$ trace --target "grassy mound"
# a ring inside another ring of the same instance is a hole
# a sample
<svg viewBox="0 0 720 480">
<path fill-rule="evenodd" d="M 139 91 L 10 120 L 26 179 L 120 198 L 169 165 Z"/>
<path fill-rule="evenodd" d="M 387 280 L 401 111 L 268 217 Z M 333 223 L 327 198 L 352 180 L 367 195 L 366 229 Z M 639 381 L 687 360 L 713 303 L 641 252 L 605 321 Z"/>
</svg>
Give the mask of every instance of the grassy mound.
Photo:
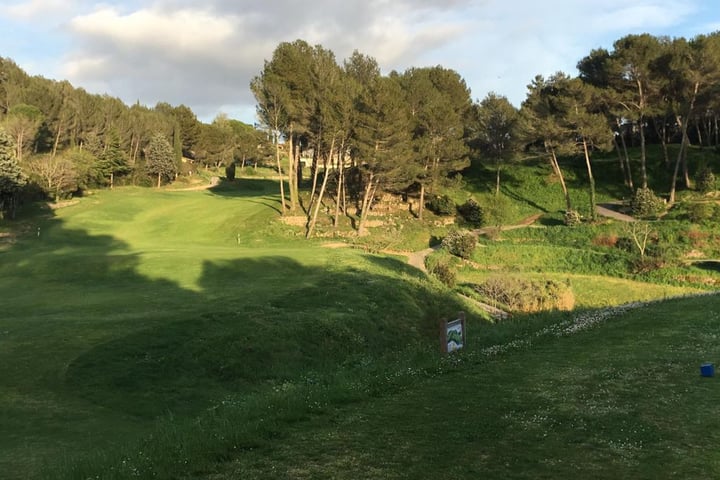
<svg viewBox="0 0 720 480">
<path fill-rule="evenodd" d="M 73 205 L 24 220 L 15 242 L 0 253 L 0 295 L 9 300 L 0 319 L 0 365 L 0 411 L 0 470 L 16 478 L 36 478 L 42 469 L 53 472 L 65 458 L 80 459 L 94 451 L 116 451 L 153 431 L 158 417 L 170 416 L 190 422 L 226 397 L 248 398 L 305 375 L 322 375 L 359 356 L 379 356 L 407 346 L 433 343 L 437 318 L 463 307 L 447 292 L 439 291 L 421 275 L 396 258 L 371 256 L 354 249 L 329 249 L 297 239 L 293 231 L 275 221 L 277 201 L 272 184 L 259 180 L 220 186 L 216 191 L 158 191 L 127 188 L 101 192 Z"/>
<path fill-rule="evenodd" d="M 720 439 L 720 424 L 714 408 L 720 388 L 717 378 L 701 378 L 699 366 L 707 360 L 718 361 L 720 350 L 716 333 L 720 327 L 720 296 L 713 295 L 576 314 L 494 344 L 478 332 L 468 349 L 416 375 L 416 382 L 395 394 L 319 415 L 306 422 L 287 425 L 280 441 L 265 443 L 218 465 L 212 479 L 248 478 L 454 478 L 458 479 L 493 478 L 716 478 L 720 473 L 720 456 L 714 446 Z"/>
</svg>

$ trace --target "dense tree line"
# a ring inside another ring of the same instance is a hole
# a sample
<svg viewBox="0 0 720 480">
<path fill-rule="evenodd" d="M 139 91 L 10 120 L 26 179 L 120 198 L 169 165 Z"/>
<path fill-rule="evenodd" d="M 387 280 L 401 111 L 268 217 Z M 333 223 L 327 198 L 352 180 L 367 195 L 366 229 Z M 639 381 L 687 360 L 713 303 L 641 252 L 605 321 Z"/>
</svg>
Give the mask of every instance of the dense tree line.
<svg viewBox="0 0 720 480">
<path fill-rule="evenodd" d="M 385 191 L 412 197 L 415 215 L 421 219 L 428 198 L 440 192 L 445 181 L 477 159 L 494 172 L 496 196 L 500 194 L 503 167 L 520 152 L 545 154 L 562 189 L 569 218 L 580 216 L 569 195 L 559 158 L 576 157 L 586 170 L 590 216 L 595 216 L 594 152 L 616 150 L 622 182 L 629 193 L 648 190 L 649 167 L 646 146 L 652 142 L 662 146 L 664 166 L 670 177 L 667 201 L 674 202 L 677 187 L 692 188 L 686 153 L 689 145 L 720 146 L 720 34 L 715 33 L 690 39 L 631 34 L 617 40 L 610 50 L 598 48 L 579 61 L 577 77 L 560 72 L 545 78 L 539 75 L 529 83 L 525 101 L 517 109 L 504 97 L 493 92 L 476 102 L 459 73 L 441 66 L 415 68 L 383 75 L 376 60 L 357 51 L 340 63 L 329 49 L 300 40 L 280 43 L 249 86 L 257 101 L 257 114 L 261 130 L 220 115 L 210 124 L 200 123 L 190 108 L 160 103 L 151 108 L 138 105 L 127 106 L 114 97 L 90 94 L 67 83 L 28 76 L 10 60 L 0 58 L 0 124 L 4 130 L 0 190 L 3 210 L 15 209 L 17 194 L 30 180 L 54 198 L 82 188 L 114 185 L 116 181 L 159 184 L 173 180 L 183 167 L 182 158 L 214 168 L 258 159 L 258 145 L 274 144 L 273 163 L 279 174 L 282 212 L 307 215 L 307 235 L 312 236 L 320 211 L 329 212 L 336 227 L 342 214 L 357 215 L 357 229 L 362 231 L 377 198 Z M 630 162 L 629 145 L 639 146 L 640 162 Z M 310 159 L 309 178 L 303 176 L 306 159 Z M 302 185 L 308 185 L 307 194 L 299 193 Z"/>
<path fill-rule="evenodd" d="M 327 202 L 337 216 L 347 209 L 349 199 L 358 211 L 360 231 L 378 193 L 388 191 L 418 196 L 417 217 L 422 218 L 426 192 L 436 192 L 445 178 L 467 167 L 470 157 L 479 158 L 496 172 L 495 191 L 499 196 L 503 165 L 523 150 L 546 154 L 564 192 L 567 214 L 572 218 L 580 217 L 571 201 L 558 157 L 574 156 L 581 160 L 587 172 L 590 216 L 595 217 L 595 184 L 592 159 L 593 152 L 616 149 L 623 181 L 629 192 L 648 188 L 647 142 L 662 144 L 666 168 L 673 171 L 668 200 L 673 203 L 677 183 L 688 189 L 691 183 L 686 160 L 688 145 L 718 146 L 720 142 L 718 92 L 720 85 L 720 36 L 716 33 L 691 39 L 658 37 L 647 34 L 625 36 L 614 43 L 612 50 L 596 49 L 580 61 L 576 78 L 560 71 L 548 78 L 537 76 L 529 85 L 526 99 L 518 110 L 503 96 L 491 92 L 481 101 L 474 103 L 460 74 L 442 67 L 414 68 L 382 76 L 376 60 L 356 52 L 340 65 L 330 50 L 301 41 L 281 43 L 250 86 L 258 102 L 258 117 L 276 141 L 278 163 L 281 157 L 280 138 L 285 141 L 290 166 L 287 172 L 290 204 L 283 203 L 283 212 L 299 209 L 300 156 L 304 150 L 312 151 L 312 170 L 315 178 L 321 170 L 323 181 L 319 189 L 314 177 L 308 214 L 308 236 L 312 233 L 320 203 Z M 640 165 L 630 165 L 629 145 L 640 145 Z M 668 143 L 681 144 L 676 159 L 669 158 Z M 327 192 L 328 178 L 335 192 Z"/>
<path fill-rule="evenodd" d="M 203 166 L 217 167 L 235 162 L 258 161 L 264 154 L 257 146 L 268 143 L 262 132 L 256 131 L 253 127 L 220 115 L 210 124 L 200 122 L 193 111 L 185 105 L 173 106 L 163 102 L 149 108 L 138 104 L 128 106 L 118 99 L 105 95 L 91 94 L 64 81 L 55 81 L 27 74 L 11 60 L 0 57 L 0 128 L 7 134 L 12 145 L 12 156 L 31 183 L 55 199 L 89 188 L 111 187 L 118 182 L 148 185 L 173 181 L 178 173 L 186 173 Z M 10 203 L 11 189 L 3 187 L 1 193 L 6 210 L 17 203 Z M 161 160 L 157 158 L 158 151 L 168 157 Z M 171 146 L 166 150 L 164 143 Z M 2 185 L 11 182 L 3 180 Z"/>
<path fill-rule="evenodd" d="M 379 192 L 416 192 L 419 196 L 417 216 L 422 217 L 426 192 L 435 192 L 447 176 L 469 165 L 469 129 L 473 112 L 470 91 L 458 73 L 440 66 L 428 68 L 412 68 L 404 72 L 383 76 L 375 59 L 356 52 L 340 65 L 330 50 L 298 40 L 280 44 L 250 86 L 258 102 L 258 117 L 276 140 L 278 162 L 280 158 L 280 139 L 284 140 L 289 166 L 287 173 L 289 204 L 283 203 L 283 211 L 295 211 L 300 207 L 298 190 L 301 178 L 300 159 L 303 151 L 312 151 L 312 187 L 305 211 L 308 216 L 307 234 L 311 236 L 321 205 L 325 202 L 334 209 L 334 224 L 338 225 L 338 217 L 354 205 L 358 212 L 358 230 L 363 231 L 368 214 Z"/>
</svg>

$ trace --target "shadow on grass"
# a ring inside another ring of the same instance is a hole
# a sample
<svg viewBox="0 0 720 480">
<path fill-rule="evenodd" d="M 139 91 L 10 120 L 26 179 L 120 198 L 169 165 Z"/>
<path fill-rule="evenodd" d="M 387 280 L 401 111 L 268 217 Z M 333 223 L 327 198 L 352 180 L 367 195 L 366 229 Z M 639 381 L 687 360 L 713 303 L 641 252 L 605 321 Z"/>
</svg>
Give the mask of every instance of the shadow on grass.
<svg viewBox="0 0 720 480">
<path fill-rule="evenodd" d="M 254 197 L 262 197 L 264 200 L 250 200 L 251 203 L 256 203 L 274 209 L 277 213 L 281 213 L 281 202 L 279 198 L 276 198 L 279 190 L 278 182 L 266 179 L 251 179 L 245 178 L 229 181 L 225 178 L 221 178 L 218 184 L 208 189 L 209 193 L 223 198 L 232 199 Z"/>
<path fill-rule="evenodd" d="M 42 234 L 37 238 L 34 228 L 2 252 L 0 295 L 15 298 L 0 318 L 1 364 L 0 391 L 23 391 L 26 399 L 38 402 L 30 411 L 19 402 L 0 402 L 5 414 L 0 420 L 5 439 L 0 444 L 0 469 L 16 474 L 8 478 L 37 478 L 41 455 L 51 463 L 61 458 L 66 448 L 81 451 L 132 441 L 129 435 L 103 436 L 108 420 L 144 424 L 161 415 L 193 416 L 227 397 L 299 377 L 308 372 L 330 370 L 352 355 L 377 355 L 396 350 L 398 345 L 429 341 L 435 333 L 436 319 L 446 310 L 460 309 L 456 302 L 434 292 L 426 282 L 408 280 L 408 273 L 417 274 L 399 259 L 321 249 L 317 254 L 335 256 L 312 267 L 283 256 L 204 261 L 194 291 L 162 278 L 151 278 L 144 274 L 143 255 L 121 240 L 105 235 L 89 235 L 86 231 L 68 228 L 48 211 L 35 220 Z M 358 255 L 368 268 L 343 267 L 345 255 Z M 68 421 L 88 432 L 88 436 L 71 438 Z M 227 197 L 250 195 L 227 188 Z M 50 397 L 54 400 L 45 404 L 38 400 Z M 175 268 L 185 268 L 180 257 Z M 88 440 L 102 436 L 102 442 Z"/>
<path fill-rule="evenodd" d="M 701 261 L 693 263 L 693 267 L 694 266 L 701 269 L 710 271 L 715 272 L 720 272 L 720 260 L 704 260 L 706 261 Z"/>
<path fill-rule="evenodd" d="M 563 226 L 564 224 L 562 217 L 564 214 L 564 212 L 556 212 L 559 217 L 557 218 L 553 217 L 545 216 L 540 217 L 537 222 L 540 225 L 548 227 Z"/>
<path fill-rule="evenodd" d="M 297 377 L 307 371 L 322 371 L 351 355 L 388 352 L 402 337 L 404 342 L 419 342 L 433 333 L 440 301 L 433 302 L 431 290 L 397 279 L 396 269 L 411 270 L 397 259 L 369 257 L 377 273 L 371 274 L 365 271 L 308 267 L 286 257 L 264 257 L 232 261 L 205 262 L 200 283 L 204 293 L 193 294 L 180 290 L 174 293 L 178 302 L 193 302 L 197 307 L 194 312 L 177 317 L 160 311 L 155 325 L 117 337 L 89 348 L 70 362 L 66 375 L 67 386 L 76 394 L 101 406 L 140 417 L 152 418 L 167 412 L 177 415 L 194 415 L 228 395 L 250 392 L 259 387 Z"/>
<path fill-rule="evenodd" d="M 259 178 L 258 179 L 246 178 L 237 179 L 230 181 L 222 177 L 218 184 L 208 189 L 210 193 L 223 197 L 237 198 L 240 197 L 248 197 L 268 195 L 276 195 L 279 191 L 279 185 L 277 181 Z"/>
</svg>

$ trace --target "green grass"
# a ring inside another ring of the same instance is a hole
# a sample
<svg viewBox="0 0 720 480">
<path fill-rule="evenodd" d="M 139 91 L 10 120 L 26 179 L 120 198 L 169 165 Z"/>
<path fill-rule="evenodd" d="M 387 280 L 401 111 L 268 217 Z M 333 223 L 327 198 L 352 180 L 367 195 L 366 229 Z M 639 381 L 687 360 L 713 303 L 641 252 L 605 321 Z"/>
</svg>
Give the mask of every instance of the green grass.
<svg viewBox="0 0 720 480">
<path fill-rule="evenodd" d="M 0 432 L 0 470 L 5 478 L 38 478 L 41 472 L 56 472 L 57 465 L 136 442 L 155 428 L 156 419 L 169 415 L 189 421 L 228 395 L 249 395 L 312 370 L 327 371 L 343 359 L 360 352 L 379 356 L 401 344 L 428 341 L 442 312 L 463 307 L 446 292 L 438 292 L 423 276 L 395 258 L 372 256 L 356 249 L 328 249 L 301 239 L 292 228 L 275 221 L 277 202 L 273 182 L 245 180 L 210 191 L 175 191 L 127 188 L 98 192 L 75 205 L 20 220 L 17 229 L 23 233 L 0 253 L 0 293 L 5 300 L 0 325 Z"/>
<path fill-rule="evenodd" d="M 638 468 L 665 455 L 681 477 L 716 477 L 717 460 L 701 466 L 691 454 L 679 454 L 700 442 L 697 425 L 681 436 L 682 422 L 702 422 L 694 413 L 710 409 L 707 398 L 675 386 L 698 386 L 710 398 L 709 382 L 689 384 L 683 365 L 695 376 L 699 360 L 713 359 L 712 330 L 717 327 L 715 296 L 655 305 L 623 315 L 589 332 L 556 339 L 553 327 L 574 318 L 570 313 L 544 313 L 493 325 L 456 295 L 407 265 L 403 257 L 369 252 L 422 249 L 447 230 L 430 214 L 420 223 L 409 212 L 397 213 L 370 237 L 348 241 L 364 248 L 328 249 L 319 241 L 305 241 L 301 230 L 277 221 L 279 205 L 275 182 L 258 177 L 223 183 L 207 191 L 127 188 L 98 192 L 69 207 L 32 213 L 0 231 L 17 234 L 13 242 L 0 243 L 0 294 L 4 300 L 0 333 L 0 470 L 7 479 L 46 478 L 434 478 L 544 478 L 569 476 L 581 470 L 591 477 L 655 478 L 664 471 Z M 503 193 L 514 201 L 512 213 L 518 219 L 540 212 L 542 228 L 503 232 L 499 241 L 484 242 L 473 259 L 474 267 L 461 269 L 459 282 L 479 282 L 488 275 L 506 272 L 571 281 L 580 310 L 698 291 L 695 284 L 718 276 L 711 266 L 675 266 L 654 277 L 621 278 L 628 259 L 620 250 L 591 246 L 594 237 L 608 233 L 605 226 L 558 227 L 564 207 L 559 186 L 549 176 L 549 166 L 538 160 L 503 177 Z M 461 309 L 468 311 L 471 340 L 462 355 L 440 358 L 437 352 L 437 321 Z M 665 240 L 690 249 L 705 241 L 711 254 L 717 248 L 712 224 L 688 242 L 686 226 L 680 218 L 661 234 Z M 632 420 L 646 409 L 659 411 L 670 433 L 658 440 L 623 440 L 618 432 L 637 425 L 649 438 L 662 431 L 659 418 Z M 608 416 L 586 417 L 582 409 L 609 394 L 618 408 Z M 573 198 L 584 199 L 582 169 L 566 163 Z M 473 177 L 467 183 L 480 198 L 488 196 L 483 181 Z M 673 395 L 649 375 L 631 369 L 644 361 Z M 599 198 L 617 198 L 616 187 L 602 187 Z M 460 430 L 449 429 L 449 419 L 462 418 Z M 651 403 L 672 401 L 673 410 Z M 597 172 L 609 184 L 610 173 Z M 330 234 L 326 222 L 317 231 Z"/>
<path fill-rule="evenodd" d="M 709 360 L 716 362 L 720 352 L 717 331 L 720 326 L 720 296 L 707 296 L 652 304 L 604 316 L 594 313 L 576 317 L 575 324 L 564 320 L 496 347 L 484 345 L 482 332 L 472 332 L 469 349 L 436 365 L 433 371 L 416 372 L 417 380 L 402 390 L 360 404 L 329 411 L 283 428 L 280 438 L 248 450 L 219 465 L 217 474 L 205 473 L 213 479 L 248 478 L 390 478 L 502 478 L 525 479 L 552 478 L 716 478 L 720 473 L 720 456 L 714 446 L 720 439 L 720 422 L 714 408 L 720 388 L 717 378 L 700 377 L 699 364 Z"/>
</svg>

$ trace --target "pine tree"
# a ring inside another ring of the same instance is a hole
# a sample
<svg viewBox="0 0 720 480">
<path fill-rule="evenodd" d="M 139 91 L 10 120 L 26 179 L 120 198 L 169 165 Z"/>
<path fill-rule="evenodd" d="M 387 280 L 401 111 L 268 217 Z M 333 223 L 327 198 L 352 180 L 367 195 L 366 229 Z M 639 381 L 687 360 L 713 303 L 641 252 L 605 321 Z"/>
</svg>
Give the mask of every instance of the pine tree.
<svg viewBox="0 0 720 480">
<path fill-rule="evenodd" d="M 102 178 L 108 179 L 110 188 L 113 189 L 115 175 L 127 174 L 130 170 L 126 154 L 121 147 L 119 134 L 113 130 L 107 137 L 106 143 L 103 151 L 99 154 L 96 169 Z"/>
<path fill-rule="evenodd" d="M 177 171 L 177 168 L 174 159 L 175 155 L 172 147 L 166 137 L 160 133 L 156 133 L 151 139 L 149 144 L 145 152 L 147 172 L 157 176 L 157 187 L 159 188 L 163 179 L 169 181 L 173 179 Z"/>
<path fill-rule="evenodd" d="M 414 172 L 409 166 L 412 153 L 411 134 L 408 111 L 401 87 L 395 78 L 379 77 L 363 93 L 358 103 L 358 123 L 354 133 L 354 138 L 362 191 L 358 229 L 358 233 L 363 234 L 368 213 L 373 203 L 377 191 L 400 191 L 408 187 L 415 178 Z"/>
<path fill-rule="evenodd" d="M 21 170 L 16 157 L 16 148 L 11 136 L 7 134 L 4 130 L 0 129 L 0 219 L 4 218 L 4 214 L 7 210 L 14 219 L 19 194 L 22 188 L 27 182 L 27 178 Z"/>
</svg>

